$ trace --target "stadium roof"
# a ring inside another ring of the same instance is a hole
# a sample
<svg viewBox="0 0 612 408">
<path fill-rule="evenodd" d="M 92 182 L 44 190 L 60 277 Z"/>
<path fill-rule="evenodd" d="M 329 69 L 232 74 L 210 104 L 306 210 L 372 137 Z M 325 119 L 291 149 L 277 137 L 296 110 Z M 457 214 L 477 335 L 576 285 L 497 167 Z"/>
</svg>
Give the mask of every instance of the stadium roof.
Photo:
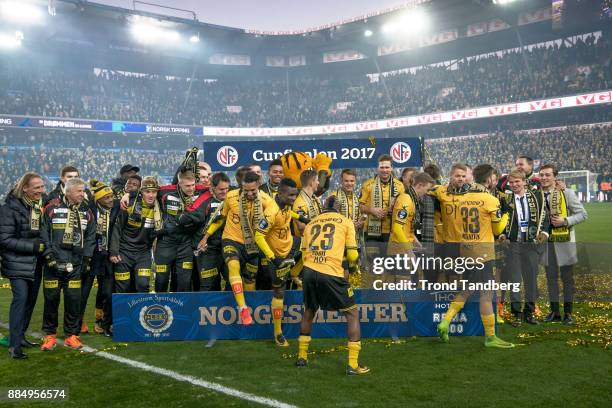
<svg viewBox="0 0 612 408">
<path fill-rule="evenodd" d="M 328 25 L 335 26 L 347 20 L 359 20 L 366 17 L 385 13 L 406 7 L 416 2 L 415 0 L 378 0 L 374 2 L 370 0 L 311 0 L 306 2 L 293 0 L 239 0 L 217 1 L 187 0 L 147 0 L 143 2 L 128 0 L 94 0 L 91 2 L 129 9 L 148 11 L 171 16 L 193 18 L 201 22 L 256 31 L 278 32 L 285 31 L 305 31 Z"/>
<path fill-rule="evenodd" d="M 197 75 L 212 78 L 234 72 L 257 69 L 270 75 L 285 74 L 273 68 L 293 67 L 298 74 L 303 66 L 309 70 L 321 70 L 326 73 L 343 72 L 347 69 L 369 73 L 444 61 L 459 57 L 515 47 L 522 42 L 527 44 L 561 37 L 569 33 L 553 32 L 551 25 L 551 0 L 523 0 L 503 6 L 493 4 L 493 0 L 414 0 L 409 7 L 306 32 L 299 30 L 295 33 L 254 33 L 247 30 L 202 22 L 204 17 L 187 13 L 179 17 L 139 9 L 141 1 L 135 0 L 136 11 L 79 0 L 29 0 L 46 13 L 46 24 L 22 29 L 25 34 L 24 46 L 29 52 L 52 55 L 55 60 L 93 65 L 97 67 L 137 72 L 153 72 L 179 76 L 192 75 L 197 64 Z M 180 41 L 167 41 L 163 38 L 144 44 L 134 39 L 134 24 L 144 21 L 156 24 L 156 28 L 180 37 Z M 401 23 L 406 16 L 410 17 L 416 9 L 425 14 L 429 22 L 427 29 L 419 35 L 410 32 L 412 25 Z M 384 29 L 399 22 L 403 32 L 389 33 Z M 23 27 L 13 26 L 18 31 Z"/>
</svg>

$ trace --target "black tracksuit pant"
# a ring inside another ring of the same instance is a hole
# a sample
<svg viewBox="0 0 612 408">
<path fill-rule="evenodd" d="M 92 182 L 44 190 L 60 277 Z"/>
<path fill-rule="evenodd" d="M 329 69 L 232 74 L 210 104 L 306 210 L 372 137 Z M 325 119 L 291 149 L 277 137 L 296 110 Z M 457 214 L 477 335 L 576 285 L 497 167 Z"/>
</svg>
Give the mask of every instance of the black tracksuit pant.
<svg viewBox="0 0 612 408">
<path fill-rule="evenodd" d="M 157 242 L 155 254 L 156 273 L 155 290 L 158 293 L 168 292 L 171 273 L 175 279 L 176 287 L 172 285 L 176 292 L 187 292 L 191 290 L 192 284 L 192 275 L 194 255 L 191 241 L 181 242 L 176 242 L 166 239 L 162 239 Z"/>
<path fill-rule="evenodd" d="M 116 293 L 148 293 L 150 288 L 150 282 L 152 270 L 152 259 L 150 250 L 145 250 L 140 252 L 130 253 L 120 252 L 121 262 L 114 265 L 115 289 Z"/>
<path fill-rule="evenodd" d="M 45 266 L 43 273 L 43 291 L 45 300 L 44 304 L 43 321 L 43 331 L 47 334 L 56 334 L 58 325 L 58 310 L 60 302 L 61 293 L 63 290 L 64 296 L 64 333 L 66 337 L 80 334 L 81 306 L 81 274 L 82 264 L 75 264 L 71 272 L 54 268 L 52 269 Z"/>
</svg>

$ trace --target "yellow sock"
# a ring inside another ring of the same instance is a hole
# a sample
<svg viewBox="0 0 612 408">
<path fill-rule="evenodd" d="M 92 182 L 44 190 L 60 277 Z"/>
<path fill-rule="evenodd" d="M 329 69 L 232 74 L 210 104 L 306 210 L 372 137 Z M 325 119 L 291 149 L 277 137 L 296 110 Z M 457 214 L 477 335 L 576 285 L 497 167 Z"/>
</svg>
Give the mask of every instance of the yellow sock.
<svg viewBox="0 0 612 408">
<path fill-rule="evenodd" d="M 462 297 L 458 296 L 457 296 L 450 305 L 448 310 L 443 319 L 449 322 L 455 317 L 464 306 L 465 302 Z"/>
<path fill-rule="evenodd" d="M 230 285 L 232 289 L 237 304 L 241 309 L 247 306 L 246 305 L 244 294 L 242 279 L 240 273 L 240 265 L 238 260 L 232 260 L 234 259 L 228 261 L 228 272 Z"/>
<path fill-rule="evenodd" d="M 495 334 L 495 316 L 494 314 L 486 315 L 481 314 L 481 318 L 484 328 L 486 338 L 487 337 L 496 335 Z"/>
<path fill-rule="evenodd" d="M 355 369 L 358 367 L 358 359 L 359 353 L 361 349 L 361 343 L 360 341 L 354 342 L 349 341 L 348 344 L 348 362 L 349 366 Z"/>
<path fill-rule="evenodd" d="M 245 291 L 255 291 L 256 287 L 256 282 L 254 281 L 250 282 L 246 281 L 244 283 L 244 287 Z"/>
<path fill-rule="evenodd" d="M 307 356 L 309 345 L 311 341 L 311 336 L 308 336 L 300 335 L 298 339 L 298 357 L 302 359 L 307 360 L 308 358 Z"/>
<path fill-rule="evenodd" d="M 283 307 L 283 299 L 281 299 L 274 297 L 272 299 L 271 306 L 273 318 L 274 334 L 275 337 L 282 333 L 282 329 Z"/>
</svg>

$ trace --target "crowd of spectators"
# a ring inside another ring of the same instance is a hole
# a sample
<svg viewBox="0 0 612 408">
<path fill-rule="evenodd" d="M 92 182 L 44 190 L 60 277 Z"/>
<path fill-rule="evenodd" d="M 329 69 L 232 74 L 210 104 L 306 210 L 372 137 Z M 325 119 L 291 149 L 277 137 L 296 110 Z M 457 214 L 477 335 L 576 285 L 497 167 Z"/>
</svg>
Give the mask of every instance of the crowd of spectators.
<svg viewBox="0 0 612 408">
<path fill-rule="evenodd" d="M 517 154 L 523 154 L 533 158 L 537 164 L 555 163 L 560 171 L 587 170 L 599 174 L 612 174 L 612 125 L 609 123 L 596 126 L 573 126 L 532 131 L 504 131 L 487 134 L 453 138 L 431 139 L 426 141 L 426 150 L 430 159 L 441 167 L 443 174 L 447 174 L 452 164 L 459 160 L 474 166 L 480 163 L 489 163 L 505 174 L 513 167 Z"/>
<path fill-rule="evenodd" d="M 570 46 L 564 43 L 459 60 L 451 67 L 433 66 L 378 78 L 376 82 L 367 77 L 306 78 L 281 80 L 223 79 L 208 81 L 79 69 L 74 67 L 27 64 L 7 58 L 0 60 L 0 113 L 39 116 L 105 119 L 196 125 L 245 126 L 304 125 L 377 119 L 564 95 L 612 88 L 610 63 L 611 47 L 608 40 L 591 36 Z M 503 172 L 510 170 L 517 153 L 526 154 L 542 163 L 554 160 L 562 170 L 589 170 L 604 176 L 611 174 L 612 134 L 610 127 L 569 126 L 564 129 L 528 132 L 522 129 L 573 124 L 612 121 L 612 113 L 607 105 L 565 111 L 562 116 L 555 112 L 444 124 L 390 131 L 390 136 L 425 136 L 428 155 L 447 172 L 452 162 L 460 160 L 472 165 L 488 161 Z M 169 182 L 186 149 L 202 145 L 202 137 L 179 135 L 144 135 L 57 130 L 0 130 L 0 199 L 24 171 L 31 170 L 43 175 L 50 189 L 55 183 L 61 167 L 70 163 L 79 168 L 85 178 L 98 178 L 110 183 L 122 165 L 129 163 L 140 166 L 142 174 L 159 176 L 162 182 Z M 453 138 L 459 135 L 471 135 L 463 138 Z"/>
<path fill-rule="evenodd" d="M 82 177 L 86 180 L 94 178 L 110 183 L 118 174 L 120 168 L 127 163 L 139 166 L 143 175 L 156 175 L 162 183 L 169 183 L 184 156 L 184 151 L 165 152 L 161 153 L 149 150 L 124 149 L 110 150 L 87 148 L 43 147 L 33 146 L 17 148 L 4 146 L 0 148 L 0 194 L 1 201 L 20 177 L 27 171 L 34 171 L 42 175 L 46 185 L 47 191 L 51 191 L 58 181 L 61 168 L 67 165 L 73 165 L 79 169 Z"/>
<path fill-rule="evenodd" d="M 564 43 L 458 60 L 452 67 L 433 66 L 379 78 L 376 82 L 365 76 L 316 77 L 270 80 L 222 78 L 213 81 L 197 79 L 193 80 L 146 75 L 131 75 L 108 71 L 80 70 L 73 66 L 34 64 L 30 61 L 3 59 L 0 63 L 0 113 L 41 116 L 106 119 L 206 126 L 272 126 L 305 125 L 369 120 L 557 96 L 611 88 L 610 42 L 603 37 L 588 36 L 585 40 L 578 39 L 572 47 Z"/>
<path fill-rule="evenodd" d="M 166 152 L 183 151 L 195 145 L 201 145 L 202 137 L 174 134 L 170 137 L 166 134 L 144 134 L 109 132 L 75 131 L 71 130 L 41 129 L 32 128 L 28 129 L 0 128 L 0 146 L 7 146 L 24 147 L 37 146 L 42 148 L 53 147 L 61 147 L 83 149 L 87 148 L 113 150 L 118 149 L 150 150 L 162 153 Z"/>
<path fill-rule="evenodd" d="M 585 125 L 536 130 L 507 130 L 475 135 L 425 140 L 426 160 L 433 161 L 441 167 L 445 176 L 454 162 L 461 161 L 474 166 L 481 163 L 489 163 L 505 174 L 511 169 L 518 154 L 526 154 L 540 164 L 555 162 L 561 171 L 578 170 L 587 170 L 607 178 L 612 172 L 612 123 L 592 126 Z M 44 176 L 48 189 L 53 187 L 63 166 L 71 164 L 79 168 L 86 179 L 97 178 L 110 183 L 124 164 L 128 163 L 139 166 L 143 175 L 157 175 L 163 183 L 169 183 L 176 169 L 183 159 L 185 149 L 170 150 L 166 149 L 156 150 L 149 143 L 157 143 L 155 138 L 143 138 L 140 148 L 126 144 L 116 148 L 83 146 L 93 134 L 82 131 L 83 140 L 41 133 L 37 136 L 24 137 L 22 131 L 12 133 L 4 131 L 0 136 L 0 175 L 0 198 L 4 196 L 22 174 L 29 170 L 37 172 Z M 132 140 L 138 137 L 117 139 L 122 136 L 107 134 L 106 142 L 114 145 L 121 144 L 121 140 Z M 358 171 L 360 180 L 373 176 L 375 169 L 364 169 Z M 332 189 L 336 188 L 339 177 L 332 177 Z"/>
</svg>

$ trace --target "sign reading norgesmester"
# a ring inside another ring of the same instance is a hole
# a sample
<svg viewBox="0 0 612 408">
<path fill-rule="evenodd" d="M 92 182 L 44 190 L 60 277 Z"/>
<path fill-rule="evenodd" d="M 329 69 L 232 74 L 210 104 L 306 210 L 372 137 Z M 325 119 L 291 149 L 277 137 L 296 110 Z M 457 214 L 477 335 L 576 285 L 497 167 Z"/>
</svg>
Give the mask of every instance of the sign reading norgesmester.
<svg viewBox="0 0 612 408">
<path fill-rule="evenodd" d="M 271 304 L 271 291 L 246 292 L 246 301 L 252 312 L 254 324 L 247 326 L 241 325 L 240 316 L 232 292 L 203 292 L 156 294 L 113 294 L 113 337 L 115 341 L 205 340 L 214 339 L 272 339 L 273 331 Z M 437 336 L 436 326 L 443 317 L 454 297 L 454 292 L 434 292 L 403 290 L 357 290 L 355 294 L 363 337 Z M 304 310 L 302 291 L 287 291 L 285 297 L 283 331 L 287 338 L 298 338 L 300 324 Z M 342 338 L 346 336 L 346 320 L 341 313 L 333 311 L 319 311 L 314 319 L 313 337 Z M 483 335 L 478 302 L 468 302 L 452 323 L 450 333 L 460 335 Z"/>
</svg>

